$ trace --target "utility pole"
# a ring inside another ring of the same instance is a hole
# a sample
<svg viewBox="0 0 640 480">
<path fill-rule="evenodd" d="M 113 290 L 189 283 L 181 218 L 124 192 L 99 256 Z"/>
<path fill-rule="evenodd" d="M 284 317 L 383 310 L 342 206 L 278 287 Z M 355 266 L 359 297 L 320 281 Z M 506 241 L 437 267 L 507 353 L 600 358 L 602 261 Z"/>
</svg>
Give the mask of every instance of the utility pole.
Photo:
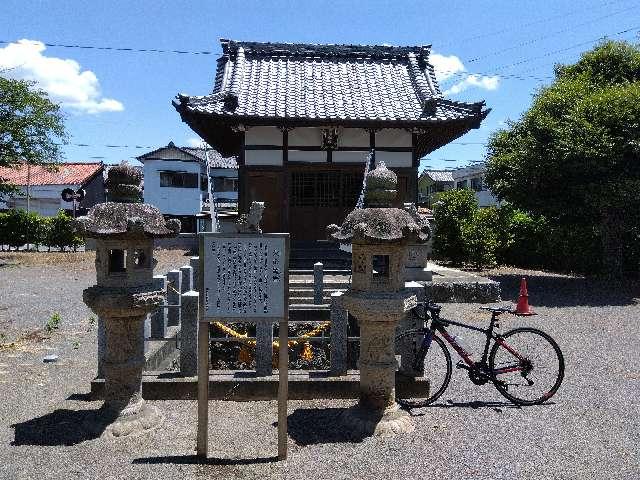
<svg viewBox="0 0 640 480">
<path fill-rule="evenodd" d="M 30 209 L 30 163 L 31 162 L 27 161 L 27 214 L 29 217 Z M 29 222 L 27 219 L 27 252 L 30 248 L 29 235 Z"/>
</svg>

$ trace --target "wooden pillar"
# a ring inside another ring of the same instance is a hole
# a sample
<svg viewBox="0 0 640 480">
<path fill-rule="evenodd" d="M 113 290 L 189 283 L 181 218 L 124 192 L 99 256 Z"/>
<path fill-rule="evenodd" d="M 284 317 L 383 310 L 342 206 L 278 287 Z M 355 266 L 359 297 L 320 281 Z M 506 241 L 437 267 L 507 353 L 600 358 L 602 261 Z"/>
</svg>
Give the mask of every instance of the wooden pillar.
<svg viewBox="0 0 640 480">
<path fill-rule="evenodd" d="M 289 187 L 290 176 L 288 166 L 288 137 L 289 127 L 282 127 L 282 133 L 283 137 L 282 142 L 282 170 L 283 180 L 282 197 L 283 213 L 281 221 L 283 232 L 289 232 L 289 191 L 290 185 Z"/>
<path fill-rule="evenodd" d="M 372 152 L 372 161 L 373 165 L 375 165 L 376 155 L 375 149 L 376 145 L 375 142 L 375 138 L 376 130 L 375 129 L 371 129 L 369 130 L 370 142 L 370 149 Z"/>
<path fill-rule="evenodd" d="M 412 133 L 412 165 L 416 172 L 416 179 L 414 193 L 414 201 L 417 202 L 418 200 L 419 187 L 418 182 L 419 171 L 420 159 L 418 153 L 417 142 L 418 144 L 418 136 L 416 133 Z"/>
<path fill-rule="evenodd" d="M 240 147 L 238 158 L 238 211 L 244 213 L 248 211 L 247 200 L 248 191 L 245 161 L 245 132 L 241 132 Z"/>
</svg>

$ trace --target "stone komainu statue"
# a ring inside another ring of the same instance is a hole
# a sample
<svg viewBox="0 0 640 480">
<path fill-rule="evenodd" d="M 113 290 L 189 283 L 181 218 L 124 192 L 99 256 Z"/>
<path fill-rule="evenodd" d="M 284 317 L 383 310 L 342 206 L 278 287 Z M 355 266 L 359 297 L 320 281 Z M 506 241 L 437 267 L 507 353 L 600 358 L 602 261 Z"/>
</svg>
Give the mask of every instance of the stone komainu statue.
<svg viewBox="0 0 640 480">
<path fill-rule="evenodd" d="M 262 233 L 260 226 L 260 224 L 265 207 L 263 202 L 254 202 L 251 203 L 248 214 L 244 214 L 240 215 L 236 223 L 236 233 Z"/>
</svg>

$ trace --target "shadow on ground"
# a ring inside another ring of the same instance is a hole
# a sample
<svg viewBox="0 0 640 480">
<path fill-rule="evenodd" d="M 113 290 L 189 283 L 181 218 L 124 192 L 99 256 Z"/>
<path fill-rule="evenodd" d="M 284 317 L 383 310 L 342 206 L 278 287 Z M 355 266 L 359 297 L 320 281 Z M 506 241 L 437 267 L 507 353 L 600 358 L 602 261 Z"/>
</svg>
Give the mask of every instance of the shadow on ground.
<svg viewBox="0 0 640 480">
<path fill-rule="evenodd" d="M 148 457 L 138 458 L 133 460 L 132 464 L 192 464 L 215 465 L 223 466 L 244 465 L 278 462 L 278 456 L 269 457 L 251 458 L 233 458 L 227 459 L 210 457 L 204 458 L 194 455 L 175 455 L 169 456 Z"/>
<path fill-rule="evenodd" d="M 99 438 L 108 426 L 117 418 L 117 414 L 100 408 L 93 410 L 78 410 L 58 409 L 51 413 L 23 422 L 12 425 L 15 430 L 14 441 L 10 444 L 14 446 L 30 445 L 51 446 L 69 446 L 78 444 L 82 442 Z"/>
<path fill-rule="evenodd" d="M 367 437 L 361 434 L 356 434 L 350 429 L 345 427 L 342 421 L 342 416 L 347 409 L 343 408 L 312 408 L 310 409 L 296 409 L 293 413 L 288 416 L 288 434 L 298 445 L 307 445 L 331 443 L 358 443 L 363 441 Z"/>
<path fill-rule="evenodd" d="M 524 274 L 507 274 L 485 275 L 490 279 L 501 283 L 501 298 L 516 301 L 518 297 L 521 279 L 524 275 L 527 280 L 529 303 L 533 306 L 553 307 L 630 305 L 639 303 L 640 295 L 640 282 L 633 280 L 615 280 L 596 278 L 564 276 L 548 274 L 541 272 L 528 272 Z"/>
</svg>

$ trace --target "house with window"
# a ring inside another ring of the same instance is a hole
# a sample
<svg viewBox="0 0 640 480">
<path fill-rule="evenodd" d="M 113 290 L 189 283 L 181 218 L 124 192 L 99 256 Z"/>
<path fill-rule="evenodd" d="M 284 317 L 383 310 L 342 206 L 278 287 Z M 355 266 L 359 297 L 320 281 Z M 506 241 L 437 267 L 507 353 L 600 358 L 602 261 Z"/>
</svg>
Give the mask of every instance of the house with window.
<svg viewBox="0 0 640 480">
<path fill-rule="evenodd" d="M 489 112 L 483 102 L 467 103 L 445 99 L 437 83 L 434 68 L 429 60 L 430 46 L 401 47 L 366 45 L 325 45 L 294 43 L 268 43 L 221 40 L 223 54 L 217 61 L 213 93 L 202 96 L 178 95 L 173 104 L 183 120 L 206 142 L 225 156 L 238 156 L 238 199 L 240 212 L 246 213 L 252 201 L 266 202 L 261 228 L 266 232 L 289 232 L 293 242 L 326 240 L 326 225 L 340 224 L 355 205 L 362 188 L 365 163 L 370 152 L 376 162 L 383 162 L 399 176 L 396 205 L 417 200 L 417 169 L 421 157 L 478 127 Z"/>
<path fill-rule="evenodd" d="M 69 188 L 75 191 L 83 189 L 86 196 L 77 204 L 76 211 L 77 216 L 86 214 L 94 205 L 105 201 L 104 166 L 102 162 L 66 162 L 57 164 L 53 168 L 23 163 L 16 168 L 0 167 L 0 176 L 5 181 L 19 187 L 19 192 L 3 199 L 5 209 L 21 209 L 39 213 L 44 216 L 55 216 L 59 210 L 64 210 L 71 214 L 73 209 L 72 203 L 64 201 L 62 197 L 62 191 Z"/>
<path fill-rule="evenodd" d="M 144 201 L 157 207 L 166 217 L 180 219 L 183 233 L 195 233 L 197 229 L 197 218 L 202 217 L 204 210 L 208 211 L 209 183 L 211 181 L 212 195 L 216 202 L 224 200 L 226 206 L 231 209 L 237 202 L 237 192 L 238 170 L 235 158 L 221 156 L 216 150 L 199 147 L 178 147 L 171 141 L 167 146 L 142 155 L 136 158 L 143 164 L 144 190 Z"/>
<path fill-rule="evenodd" d="M 459 189 L 467 188 L 473 190 L 477 199 L 479 207 L 486 207 L 500 204 L 499 200 L 487 189 L 484 180 L 486 169 L 484 162 L 479 164 L 473 165 L 457 169 L 451 172 L 454 183 L 454 188 Z"/>
<path fill-rule="evenodd" d="M 454 182 L 451 170 L 427 170 L 422 171 L 418 180 L 418 203 L 431 207 L 435 194 L 454 188 Z"/>
</svg>

